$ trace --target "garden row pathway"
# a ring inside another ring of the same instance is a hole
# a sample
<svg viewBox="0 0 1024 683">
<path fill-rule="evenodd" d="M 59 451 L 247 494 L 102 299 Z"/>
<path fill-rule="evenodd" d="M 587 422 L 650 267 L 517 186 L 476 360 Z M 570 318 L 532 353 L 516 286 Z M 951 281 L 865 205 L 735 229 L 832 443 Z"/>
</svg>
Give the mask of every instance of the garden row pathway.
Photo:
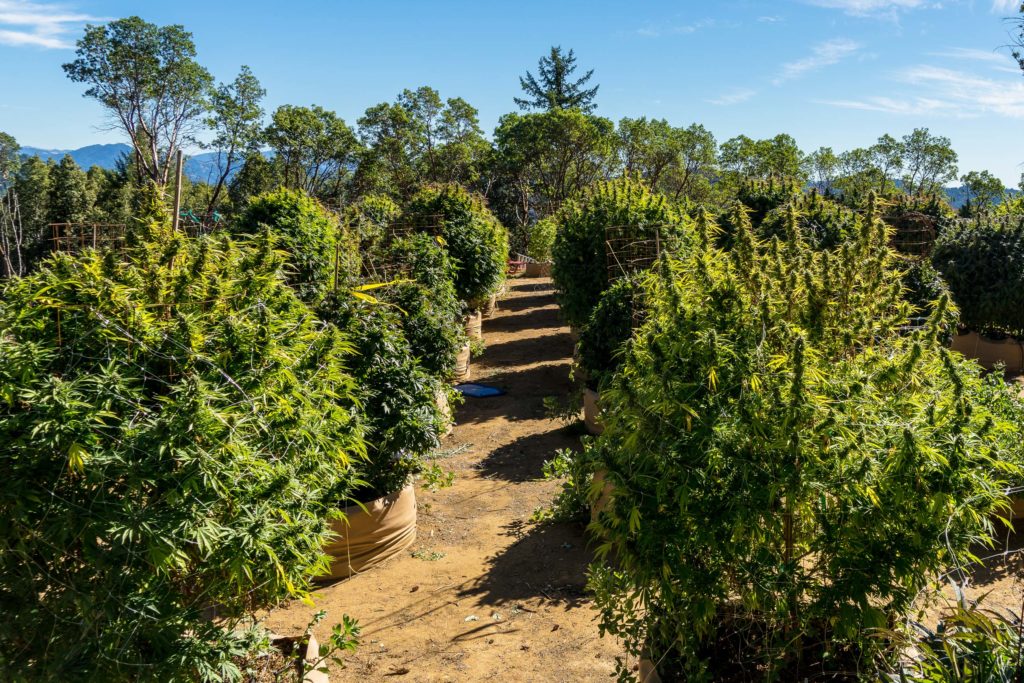
<svg viewBox="0 0 1024 683">
<path fill-rule="evenodd" d="M 546 417 L 543 398 L 568 394 L 572 342 L 560 319 L 549 278 L 518 278 L 509 281 L 509 291 L 493 317 L 484 321 L 486 352 L 472 364 L 473 380 L 501 387 L 508 393 L 494 398 L 470 399 L 456 411 L 455 432 L 445 440 L 443 466 L 457 474 L 452 487 L 433 492 L 417 485 L 419 509 L 418 539 L 410 550 L 365 573 L 316 591 L 314 609 L 300 603 L 272 612 L 267 624 L 278 633 L 298 633 L 317 608 L 329 612 L 317 632 L 322 643 L 343 613 L 357 618 L 363 629 L 361 648 L 346 658 L 347 668 L 331 670 L 332 681 L 609 681 L 621 650 L 611 637 L 600 638 L 594 610 L 585 592 L 585 571 L 591 555 L 581 524 L 531 524 L 533 510 L 551 503 L 559 484 L 541 479 L 542 463 L 559 448 L 578 447 L 578 431 Z"/>
</svg>

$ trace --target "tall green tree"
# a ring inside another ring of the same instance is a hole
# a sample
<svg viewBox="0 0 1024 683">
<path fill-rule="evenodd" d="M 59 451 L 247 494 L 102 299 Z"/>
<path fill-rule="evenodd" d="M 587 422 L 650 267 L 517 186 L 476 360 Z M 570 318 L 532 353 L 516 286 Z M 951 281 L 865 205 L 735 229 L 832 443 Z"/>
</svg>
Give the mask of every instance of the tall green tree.
<svg viewBox="0 0 1024 683">
<path fill-rule="evenodd" d="M 203 117 L 208 105 L 207 95 L 212 82 L 209 72 L 196 61 L 196 50 L 191 34 L 180 25 L 160 27 L 134 16 L 101 25 L 89 25 L 77 45 L 75 60 L 62 66 L 71 81 L 87 85 L 85 96 L 98 101 L 112 119 L 112 127 L 123 129 L 134 147 L 140 180 L 146 179 L 162 187 L 170 181 L 174 157 L 178 149 L 194 140 L 203 123 Z"/>
<path fill-rule="evenodd" d="M 902 178 L 904 189 L 908 194 L 917 195 L 939 191 L 944 183 L 953 180 L 957 177 L 957 168 L 958 156 L 952 147 L 951 141 L 947 137 L 932 135 L 928 128 L 918 128 L 903 137 L 900 145 L 903 161 Z"/>
<path fill-rule="evenodd" d="M 807 162 L 813 179 L 823 191 L 830 191 L 834 185 L 840 165 L 840 160 L 831 147 L 821 147 L 808 155 Z"/>
<path fill-rule="evenodd" d="M 758 179 L 791 179 L 802 181 L 807 179 L 807 172 L 804 162 L 804 156 L 794 138 L 787 134 L 780 134 L 768 139 L 755 140 L 745 135 L 738 136 L 724 142 L 721 146 L 719 159 L 723 170 L 735 176 Z"/>
<path fill-rule="evenodd" d="M 511 113 L 501 117 L 494 136 L 496 149 L 493 171 L 494 192 L 500 206 L 500 216 L 506 224 L 524 226 L 557 210 L 564 201 L 595 181 L 608 177 L 617 165 L 616 153 L 617 141 L 613 123 L 608 119 L 587 114 L 577 109 L 556 109 L 548 112 L 523 114 Z"/>
<path fill-rule="evenodd" d="M 442 99 L 437 91 L 427 86 L 416 89 L 403 91 L 394 103 L 381 103 L 369 108 L 358 121 L 360 139 L 364 146 L 355 183 L 361 194 L 387 194 L 400 199 L 409 198 L 423 183 L 443 183 L 456 182 L 469 186 L 479 183 L 483 164 L 491 149 L 479 126 L 477 110 L 461 98 Z"/>
<path fill-rule="evenodd" d="M 94 197 L 90 191 L 90 186 L 87 176 L 70 155 L 66 155 L 49 172 L 49 194 L 47 204 L 47 219 L 49 223 L 80 223 L 86 221 L 94 202 Z"/>
<path fill-rule="evenodd" d="M 263 126 L 264 112 L 261 102 L 267 93 L 248 66 L 243 66 L 233 83 L 222 84 L 212 92 L 210 113 L 206 123 L 214 131 L 214 139 L 203 146 L 215 150 L 217 161 L 217 176 L 212 184 L 213 188 L 207 211 L 208 216 L 216 209 L 226 182 L 241 165 L 248 154 L 258 153 L 263 137 Z"/>
<path fill-rule="evenodd" d="M 547 110 L 576 109 L 586 113 L 592 112 L 596 107 L 594 100 L 600 86 L 586 87 L 593 75 L 592 69 L 574 81 L 572 77 L 577 68 L 574 52 L 571 48 L 566 54 L 560 46 L 552 46 L 549 55 L 540 58 L 536 77 L 528 71 L 525 76 L 520 78 L 520 84 L 526 98 L 513 98 L 517 105 L 523 110 L 536 109 Z"/>
<path fill-rule="evenodd" d="M 717 144 L 713 135 L 701 125 L 693 124 L 686 128 L 672 126 L 665 120 L 650 120 L 642 117 L 638 119 L 623 118 L 618 125 L 619 153 L 623 171 L 627 173 L 639 173 L 653 189 L 675 200 L 706 201 L 711 191 L 711 181 L 717 170 Z"/>
<path fill-rule="evenodd" d="M 3 190 L 17 171 L 20 165 L 20 147 L 15 138 L 7 133 L 0 131 L 0 190 Z"/>
<path fill-rule="evenodd" d="M 315 105 L 308 107 L 283 105 L 273 113 L 271 123 L 265 132 L 265 140 L 275 152 L 275 163 L 279 166 L 285 185 L 293 189 L 301 189 L 312 195 L 325 200 L 339 201 L 356 162 L 359 146 L 353 130 L 334 112 Z"/>
<path fill-rule="evenodd" d="M 968 199 L 974 212 L 987 210 L 1000 200 L 1005 191 L 1005 187 L 1000 179 L 988 171 L 973 171 L 961 176 L 960 180 L 967 192 Z"/>
</svg>

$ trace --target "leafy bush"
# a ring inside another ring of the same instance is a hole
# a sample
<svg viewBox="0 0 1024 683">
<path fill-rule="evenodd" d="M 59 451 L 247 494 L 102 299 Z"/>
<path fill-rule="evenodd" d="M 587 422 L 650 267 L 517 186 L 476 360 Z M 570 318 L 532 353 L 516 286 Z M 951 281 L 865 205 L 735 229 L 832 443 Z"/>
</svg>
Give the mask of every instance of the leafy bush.
<svg viewBox="0 0 1024 683">
<path fill-rule="evenodd" d="M 859 219 L 856 213 L 813 192 L 771 210 L 766 214 L 757 231 L 760 238 L 768 238 L 776 236 L 784 240 L 789 208 L 792 205 L 797 215 L 797 224 L 802 235 L 812 247 L 820 249 L 834 248 L 859 232 Z"/>
<path fill-rule="evenodd" d="M 462 319 L 462 307 L 454 288 L 454 268 L 444 249 L 439 246 L 435 239 L 425 234 L 415 234 L 395 241 L 385 252 L 385 260 L 407 265 L 408 273 L 399 283 L 380 290 L 379 298 L 400 308 L 402 326 L 413 355 L 424 369 L 439 379 L 449 379 L 454 372 L 457 356 L 466 341 L 465 328 Z"/>
<path fill-rule="evenodd" d="M 239 618 L 285 597 L 305 595 L 310 578 L 328 567 L 320 548 L 329 535 L 328 519 L 344 504 L 351 479 L 350 461 L 360 458 L 364 448 L 353 409 L 356 386 L 344 367 L 352 348 L 337 330 L 320 322 L 284 283 L 273 242 L 263 237 L 250 249 L 221 236 L 191 241 L 168 235 L 167 226 L 153 226 L 145 232 L 161 240 L 142 244 L 125 263 L 90 251 L 78 258 L 55 255 L 35 275 L 8 282 L 0 301 L 0 435 L 4 463 L 0 494 L 0 596 L 0 667 L 6 680 L 235 680 L 240 674 L 232 659 L 244 645 L 233 629 Z M 212 622 L 202 614 L 214 605 L 224 619 Z"/>
<path fill-rule="evenodd" d="M 447 425 L 447 418 L 439 411 L 436 398 L 443 385 L 419 365 L 403 333 L 398 310 L 381 303 L 366 303 L 344 291 L 328 297 L 322 308 L 322 316 L 335 324 L 349 336 L 356 352 L 350 363 L 350 368 L 358 384 L 358 395 L 366 431 L 367 458 L 354 464 L 360 483 L 353 496 L 364 503 L 395 492 L 406 486 L 412 476 L 423 468 L 423 456 L 439 446 L 439 438 Z"/>
<path fill-rule="evenodd" d="M 935 632 L 919 627 L 923 632 L 916 639 L 898 633 L 892 634 L 893 639 L 905 648 L 919 653 L 914 662 L 903 665 L 897 676 L 907 683 L 963 683 L 967 682 L 1004 683 L 1017 683 L 1024 671 L 1024 643 L 1021 636 L 1024 629 L 1020 617 L 987 610 L 979 606 L 958 606 L 944 618 Z"/>
<path fill-rule="evenodd" d="M 621 363 L 626 342 L 631 338 L 641 296 L 637 277 L 627 277 L 616 281 L 602 296 L 581 333 L 578 349 L 580 365 L 585 369 L 588 385 L 595 390 L 608 384 Z"/>
<path fill-rule="evenodd" d="M 748 215 L 755 229 L 759 228 L 769 213 L 794 201 L 798 201 L 802 196 L 802 187 L 794 181 L 773 178 L 768 180 L 746 179 L 737 189 L 735 195 L 737 201 L 748 209 Z M 719 223 L 723 231 L 728 235 L 732 235 L 737 227 L 732 220 L 735 215 L 734 208 L 730 206 L 723 211 L 719 218 Z"/>
<path fill-rule="evenodd" d="M 799 662 L 814 662 L 819 671 L 839 671 L 871 659 L 884 644 L 872 631 L 898 621 L 938 569 L 969 559 L 971 544 L 992 533 L 990 515 L 1006 504 L 1002 489 L 1018 474 L 1017 424 L 986 405 L 979 369 L 943 348 L 937 337 L 948 314 L 944 300 L 935 308 L 925 329 L 906 335 L 901 329 L 909 314 L 885 229 L 871 208 L 856 238 L 836 251 L 815 251 L 798 235 L 795 212 L 789 214 L 788 240 L 757 244 L 744 211 L 736 212 L 737 240 L 731 253 L 716 248 L 706 216 L 698 221 L 698 247 L 663 261 L 645 283 L 647 322 L 638 330 L 611 390 L 603 392 L 605 432 L 600 442 L 614 498 L 594 526 L 605 541 L 598 554 L 615 551 L 615 567 L 593 564 L 591 580 L 604 632 L 621 637 L 632 655 L 648 647 L 667 680 L 712 680 L 745 665 L 769 680 L 802 680 Z"/>
<path fill-rule="evenodd" d="M 538 262 L 551 262 L 553 245 L 556 237 L 558 223 L 555 217 L 548 217 L 537 222 L 530 227 L 528 250 L 528 256 Z"/>
<path fill-rule="evenodd" d="M 564 205 L 558 216 L 559 226 L 553 247 L 553 275 L 563 316 L 569 325 L 580 329 L 585 325 L 604 291 L 609 287 L 607 241 L 608 229 L 614 229 L 616 240 L 624 245 L 634 241 L 653 240 L 658 235 L 667 242 L 682 232 L 681 220 L 662 195 L 655 195 L 640 181 L 630 177 L 596 183 L 587 189 L 580 198 Z"/>
<path fill-rule="evenodd" d="M 391 198 L 386 195 L 371 194 L 363 197 L 357 201 L 346 206 L 342 215 L 342 221 L 359 242 L 359 249 L 361 253 L 371 253 L 379 249 L 386 239 L 388 229 L 392 227 L 400 216 L 400 208 Z"/>
<path fill-rule="evenodd" d="M 337 219 L 316 201 L 300 191 L 281 188 L 253 198 L 240 218 L 232 224 L 231 229 L 235 235 L 254 235 L 268 230 L 276 236 L 279 246 L 289 253 L 288 282 L 297 292 L 303 301 L 314 303 L 322 299 L 334 285 L 336 249 L 340 233 Z M 343 249 L 344 255 L 351 255 L 352 249 Z"/>
<path fill-rule="evenodd" d="M 962 324 L 980 332 L 996 331 L 1016 335 L 1024 335 L 1024 219 L 1015 217 L 1003 220 L 982 220 L 958 223 L 946 229 L 936 244 L 932 256 L 932 263 L 945 279 L 960 309 Z"/>
<path fill-rule="evenodd" d="M 483 199 L 458 185 L 430 185 L 415 195 L 404 212 L 403 219 L 415 228 L 441 237 L 456 269 L 455 286 L 457 296 L 472 308 L 477 308 L 499 289 L 505 277 L 509 251 L 507 231 L 486 207 Z"/>
</svg>

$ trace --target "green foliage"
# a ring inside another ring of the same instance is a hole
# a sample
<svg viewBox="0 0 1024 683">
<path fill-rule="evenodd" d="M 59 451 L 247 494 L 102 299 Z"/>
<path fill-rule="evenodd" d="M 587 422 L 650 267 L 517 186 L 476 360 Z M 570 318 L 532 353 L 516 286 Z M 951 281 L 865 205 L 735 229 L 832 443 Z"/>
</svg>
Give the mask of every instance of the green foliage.
<svg viewBox="0 0 1024 683">
<path fill-rule="evenodd" d="M 943 277 L 927 259 L 921 259 L 908 263 L 902 271 L 901 279 L 904 289 L 904 297 L 913 307 L 912 313 L 917 316 L 926 316 L 931 306 L 941 299 L 952 300 L 952 295 Z"/>
<path fill-rule="evenodd" d="M 338 220 L 316 201 L 300 191 L 281 188 L 252 199 L 242 216 L 231 224 L 232 233 L 251 236 L 267 230 L 274 235 L 282 249 L 288 253 L 288 282 L 305 302 L 315 303 L 322 299 L 334 286 L 336 247 L 339 237 Z"/>
<path fill-rule="evenodd" d="M 361 483 L 353 495 L 359 500 L 365 502 L 399 491 L 407 484 L 411 476 L 421 471 L 424 465 L 423 457 L 438 446 L 440 437 L 447 425 L 447 418 L 437 407 L 437 394 L 445 387 L 419 365 L 403 333 L 398 311 L 390 306 L 362 301 L 346 290 L 328 297 L 321 307 L 321 315 L 347 334 L 356 352 L 349 365 L 357 383 L 362 419 L 366 426 L 367 459 L 353 464 Z"/>
<path fill-rule="evenodd" d="M 553 217 L 548 217 L 533 224 L 530 228 L 527 255 L 538 262 L 551 262 L 553 248 L 558 226 L 557 220 Z"/>
<path fill-rule="evenodd" d="M 904 666 L 898 675 L 901 683 L 1018 683 L 1024 667 L 1021 618 L 987 610 L 981 607 L 957 605 L 953 612 L 943 619 L 937 632 L 925 631 L 921 638 L 910 638 L 898 633 L 890 634 L 896 642 L 920 654 L 913 663 Z"/>
<path fill-rule="evenodd" d="M 354 416 L 355 382 L 343 367 L 352 349 L 340 332 L 322 323 L 283 283 L 280 257 L 268 238 L 242 247 L 221 236 L 192 241 L 170 235 L 167 225 L 152 225 L 139 233 L 161 238 L 135 247 L 126 263 L 91 251 L 78 258 L 54 255 L 35 274 L 8 282 L 0 299 L 0 430 L 4 467 L 0 493 L 0 610 L 0 668 L 7 680 L 236 680 L 240 672 L 231 659 L 245 650 L 233 628 L 240 619 L 279 600 L 306 594 L 310 578 L 328 568 L 320 548 L 330 535 L 328 521 L 345 503 L 353 461 L 363 456 L 362 432 Z M 214 607 L 223 618 L 212 622 L 203 612 Z"/>
<path fill-rule="evenodd" d="M 640 181 L 627 177 L 609 181 L 601 181 L 588 188 L 579 198 L 565 205 L 558 216 L 559 225 L 553 248 L 553 275 L 563 316 L 570 325 L 582 329 L 605 291 L 609 286 L 607 244 L 608 230 L 613 229 L 617 240 L 628 242 L 635 240 L 653 240 L 658 233 L 665 241 L 681 232 L 680 218 L 661 195 L 654 194 Z"/>
<path fill-rule="evenodd" d="M 593 70 L 588 71 L 576 80 L 570 80 L 577 68 L 575 55 L 571 48 L 566 54 L 560 46 L 552 46 L 549 55 L 539 58 L 537 77 L 529 72 L 519 82 L 527 98 L 514 98 L 517 105 L 524 109 L 561 110 L 574 109 L 587 114 L 597 107 L 593 101 L 600 86 L 589 88 L 584 87 L 593 76 Z"/>
<path fill-rule="evenodd" d="M 955 223 L 945 229 L 935 246 L 932 256 L 932 263 L 945 279 L 960 310 L 962 324 L 979 332 L 994 331 L 1024 336 L 1024 220 L 1019 217 L 1008 217 L 1004 219 L 987 218 Z"/>
<path fill-rule="evenodd" d="M 696 246 L 674 258 L 666 257 L 646 281 L 646 318 L 611 389 L 603 393 L 605 432 L 600 441 L 614 496 L 593 527 L 605 541 L 598 556 L 615 551 L 615 566 L 594 563 L 591 578 L 604 632 L 620 637 L 634 656 L 647 646 L 672 680 L 715 680 L 741 661 L 764 672 L 764 680 L 799 680 L 799 660 L 807 647 L 835 672 L 883 647 L 872 631 L 901 619 L 938 569 L 967 561 L 973 543 L 990 539 L 991 515 L 1005 506 L 1004 487 L 1019 475 L 1018 423 L 986 405 L 979 368 L 945 349 L 937 337 L 948 316 L 946 301 L 939 301 L 924 329 L 908 334 L 902 330 L 909 313 L 885 228 L 871 208 L 857 235 L 837 250 L 816 251 L 801 238 L 792 213 L 786 239 L 758 244 L 742 211 L 732 219 L 739 228 L 732 251 L 719 250 L 705 215 L 698 222 Z"/>
<path fill-rule="evenodd" d="M 581 332 L 578 346 L 579 362 L 585 371 L 588 385 L 595 390 L 608 385 L 623 360 L 624 347 L 631 337 L 635 321 L 641 313 L 642 304 L 641 300 L 642 294 L 638 279 L 628 277 L 617 280 L 602 296 Z"/>
<path fill-rule="evenodd" d="M 85 96 L 96 100 L 125 132 L 135 148 L 140 177 L 162 186 L 169 184 L 175 153 L 192 135 L 208 107 L 207 95 L 213 78 L 195 59 L 196 51 L 192 36 L 180 25 L 159 27 L 135 16 L 116 20 L 104 25 L 87 25 L 83 37 L 76 43 L 76 59 L 62 66 L 70 81 L 87 85 Z"/>
<path fill-rule="evenodd" d="M 495 131 L 494 185 L 488 193 L 501 219 L 509 226 L 526 226 L 537 217 L 547 217 L 556 212 L 566 200 L 577 195 L 591 184 L 608 176 L 616 166 L 617 139 L 612 121 L 573 109 L 525 114 L 510 113 L 501 118 Z"/>
<path fill-rule="evenodd" d="M 589 515 L 590 505 L 594 492 L 592 488 L 596 464 L 601 460 L 598 454 L 599 445 L 589 437 L 584 439 L 582 450 L 560 449 L 553 458 L 545 461 L 542 466 L 542 473 L 545 480 L 560 480 L 560 488 L 551 507 L 535 511 L 533 517 L 535 521 L 553 521 L 560 522 L 585 520 Z"/>
<path fill-rule="evenodd" d="M 413 197 L 403 215 L 404 220 L 417 229 L 440 237 L 455 267 L 455 286 L 457 297 L 472 308 L 480 306 L 489 296 L 497 291 L 504 280 L 509 252 L 508 233 L 488 209 L 482 198 L 457 185 L 433 185 L 424 188 Z"/>
<path fill-rule="evenodd" d="M 765 239 L 773 237 L 785 238 L 785 233 L 790 207 L 796 212 L 797 224 L 802 236 L 814 249 L 833 249 L 859 232 L 860 219 L 854 212 L 834 202 L 823 198 L 814 191 L 807 195 L 801 195 L 788 203 L 771 210 L 765 216 L 756 230 L 759 238 Z"/>
<path fill-rule="evenodd" d="M 391 243 L 384 253 L 384 260 L 405 264 L 408 268 L 408 274 L 397 283 L 380 290 L 378 298 L 399 308 L 402 327 L 412 353 L 422 367 L 438 379 L 446 380 L 453 375 L 457 357 L 466 340 L 461 303 L 456 294 L 454 285 L 455 271 L 446 251 L 437 243 L 436 239 L 425 234 L 414 234 Z"/>
<path fill-rule="evenodd" d="M 359 147 L 354 131 L 336 113 L 316 105 L 310 107 L 283 105 L 273 112 L 270 124 L 264 132 L 264 140 L 276 152 L 272 163 L 277 167 L 286 187 L 304 191 L 315 197 L 332 202 L 340 201 Z"/>
<path fill-rule="evenodd" d="M 371 194 L 362 197 L 344 208 L 342 215 L 343 223 L 359 241 L 360 252 L 374 254 L 383 246 L 389 228 L 393 227 L 400 214 L 400 207 L 386 195 Z"/>
</svg>

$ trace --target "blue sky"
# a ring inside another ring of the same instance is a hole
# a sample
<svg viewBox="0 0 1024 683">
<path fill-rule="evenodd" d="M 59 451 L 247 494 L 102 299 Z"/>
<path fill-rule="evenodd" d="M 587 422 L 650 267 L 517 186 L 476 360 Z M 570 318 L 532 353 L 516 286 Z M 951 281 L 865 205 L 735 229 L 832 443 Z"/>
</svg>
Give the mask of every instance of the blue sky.
<svg viewBox="0 0 1024 683">
<path fill-rule="evenodd" d="M 791 133 L 806 152 L 825 144 L 839 150 L 868 145 L 884 132 L 900 136 L 921 125 L 951 138 L 960 156 L 961 171 L 989 169 L 1014 186 L 1024 170 L 1024 78 L 1002 46 L 1010 42 L 1012 26 L 1003 19 L 1016 11 L 1016 0 L 724 0 L 715 2 L 640 0 L 629 2 L 576 1 L 448 2 L 423 0 L 362 2 L 179 0 L 173 3 L 92 0 L 0 0 L 0 127 L 25 145 L 64 148 L 121 140 L 115 132 L 105 131 L 101 109 L 81 97 L 82 87 L 68 82 L 60 69 L 84 23 L 135 14 L 157 24 L 182 23 L 194 34 L 201 60 L 219 80 L 231 80 L 241 64 L 248 64 L 268 89 L 267 110 L 282 104 L 318 104 L 333 109 L 352 124 L 368 106 L 393 99 L 400 90 L 429 84 L 446 96 L 462 96 L 480 110 L 482 126 L 490 133 L 501 114 L 513 110 L 519 77 L 553 44 L 575 48 L 581 66 L 595 69 L 600 114 L 616 120 L 624 116 L 663 117 L 678 125 L 702 122 L 722 141 L 741 132 L 756 138 Z"/>
</svg>

